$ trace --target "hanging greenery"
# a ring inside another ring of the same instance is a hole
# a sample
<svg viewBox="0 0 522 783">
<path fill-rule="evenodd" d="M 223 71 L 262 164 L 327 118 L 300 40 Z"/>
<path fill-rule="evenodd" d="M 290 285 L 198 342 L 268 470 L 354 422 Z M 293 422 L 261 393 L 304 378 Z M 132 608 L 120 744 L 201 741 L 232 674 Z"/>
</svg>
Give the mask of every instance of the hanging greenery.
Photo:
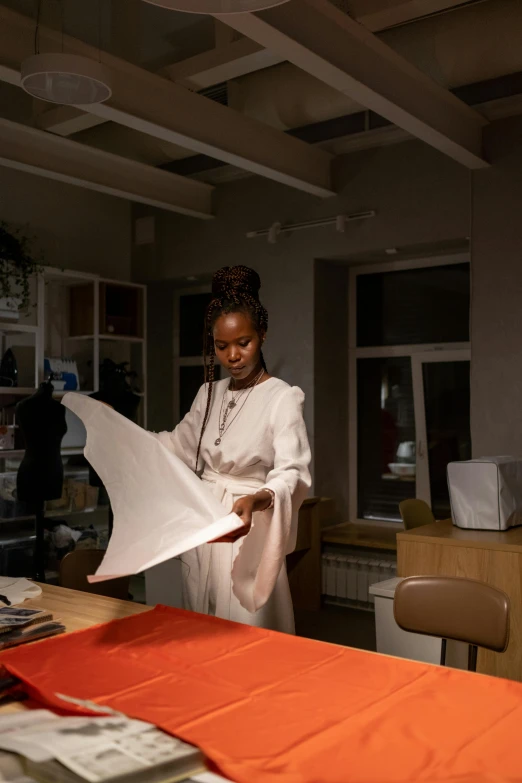
<svg viewBox="0 0 522 783">
<path fill-rule="evenodd" d="M 24 235 L 20 229 L 14 229 L 7 224 L 0 221 L 0 298 L 13 298 L 20 301 L 18 310 L 26 310 L 30 303 L 30 279 L 41 271 L 40 259 L 36 260 L 31 252 L 31 241 Z"/>
</svg>

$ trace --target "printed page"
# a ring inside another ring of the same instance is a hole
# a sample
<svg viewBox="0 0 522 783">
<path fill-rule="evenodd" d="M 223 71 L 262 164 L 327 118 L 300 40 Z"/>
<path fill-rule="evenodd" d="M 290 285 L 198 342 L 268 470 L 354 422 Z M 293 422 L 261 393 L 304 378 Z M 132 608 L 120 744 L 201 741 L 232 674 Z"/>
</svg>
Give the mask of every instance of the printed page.
<svg viewBox="0 0 522 783">
<path fill-rule="evenodd" d="M 121 739 L 135 736 L 151 728 L 150 724 L 140 721 L 131 720 L 123 716 L 99 718 L 81 717 L 58 717 L 50 713 L 41 720 L 35 720 L 19 726 L 14 730 L 2 732 L 0 727 L 0 748 L 21 754 L 35 763 L 69 756 L 86 751 L 92 752 L 97 748 Z"/>
<path fill-rule="evenodd" d="M 123 737 L 113 742 L 84 752 L 68 755 L 60 754 L 57 758 L 62 764 L 91 783 L 99 783 L 110 778 L 145 769 L 153 766 L 177 761 L 194 755 L 196 749 L 156 729 L 152 729 L 131 737 Z"/>
<path fill-rule="evenodd" d="M 193 757 L 197 760 L 199 754 L 196 748 L 164 733 L 148 723 L 119 716 L 98 718 L 80 717 L 57 717 L 44 709 L 19 715 L 3 716 L 10 721 L 0 719 L 0 747 L 5 750 L 20 754 L 36 764 L 55 760 L 91 783 L 98 783 L 105 780 L 158 765 L 179 761 Z"/>
</svg>

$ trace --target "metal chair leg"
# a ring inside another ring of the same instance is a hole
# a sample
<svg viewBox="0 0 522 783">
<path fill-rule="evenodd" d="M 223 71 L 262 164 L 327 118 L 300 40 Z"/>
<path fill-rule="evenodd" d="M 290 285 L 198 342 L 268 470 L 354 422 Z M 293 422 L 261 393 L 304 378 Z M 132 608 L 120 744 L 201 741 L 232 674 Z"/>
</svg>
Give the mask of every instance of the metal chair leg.
<svg viewBox="0 0 522 783">
<path fill-rule="evenodd" d="M 440 664 L 441 666 L 445 666 L 446 658 L 446 650 L 447 640 L 443 638 L 441 641 L 441 651 Z"/>
<path fill-rule="evenodd" d="M 472 672 L 476 672 L 477 660 L 477 655 L 478 649 L 476 645 L 469 645 L 468 654 L 468 671 Z"/>
</svg>

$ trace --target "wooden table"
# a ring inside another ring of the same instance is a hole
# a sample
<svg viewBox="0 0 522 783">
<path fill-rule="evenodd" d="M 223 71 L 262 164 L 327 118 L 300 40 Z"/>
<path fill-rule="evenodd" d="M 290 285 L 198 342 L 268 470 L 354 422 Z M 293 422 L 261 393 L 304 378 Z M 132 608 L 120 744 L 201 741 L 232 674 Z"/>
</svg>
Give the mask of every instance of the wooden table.
<svg viewBox="0 0 522 783">
<path fill-rule="evenodd" d="M 74 631 L 90 627 L 97 624 L 149 611 L 151 607 L 136 603 L 114 599 L 103 596 L 71 590 L 56 586 L 41 584 L 42 594 L 38 599 L 23 602 L 23 608 L 45 609 L 52 612 L 54 619 L 61 621 L 65 626 L 67 631 Z"/>
<path fill-rule="evenodd" d="M 68 632 L 84 629 L 102 623 L 140 613 L 150 611 L 151 607 L 135 603 L 67 589 L 56 586 L 41 584 L 43 592 L 41 596 L 37 599 L 26 601 L 21 605 L 25 608 L 44 609 L 53 612 L 53 618 L 62 622 Z M 24 709 L 23 702 L 13 701 L 0 705 L 0 714 Z M 38 640 L 31 644 L 39 644 Z"/>
<path fill-rule="evenodd" d="M 403 577 L 415 575 L 430 575 L 461 576 L 480 580 L 500 589 L 507 593 L 511 602 L 511 629 L 509 646 L 505 653 L 500 654 L 479 649 L 477 671 L 516 680 L 522 682 L 522 527 L 513 528 L 507 531 L 489 531 L 465 530 L 455 527 L 449 519 L 397 534 L 398 552 L 398 575 Z"/>
<path fill-rule="evenodd" d="M 202 615 L 161 607 L 153 611 L 115 601 L 45 588 L 46 596 L 38 603 L 60 610 L 80 627 L 97 619 L 140 613 L 101 631 L 65 635 L 0 656 L 38 690 L 49 705 L 63 706 L 55 694 L 62 692 L 81 699 L 90 699 L 156 724 L 174 736 L 198 746 L 228 778 L 239 783 L 266 783 L 267 779 L 288 783 L 299 781 L 378 783 L 413 781 L 480 783 L 520 780 L 522 749 L 518 740 L 522 718 L 522 688 L 520 684 L 275 633 Z M 103 606 L 100 614 L 92 602 Z"/>
</svg>

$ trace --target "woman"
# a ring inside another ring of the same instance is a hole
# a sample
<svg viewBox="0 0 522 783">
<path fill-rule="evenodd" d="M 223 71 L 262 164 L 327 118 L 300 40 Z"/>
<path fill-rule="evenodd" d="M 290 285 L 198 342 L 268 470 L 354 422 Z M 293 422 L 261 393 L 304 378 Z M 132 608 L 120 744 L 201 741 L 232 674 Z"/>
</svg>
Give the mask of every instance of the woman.
<svg viewBox="0 0 522 783">
<path fill-rule="evenodd" d="M 236 533 L 187 553 L 182 557 L 184 605 L 188 609 L 240 622 L 290 633 L 294 632 L 293 613 L 284 557 L 295 548 L 298 510 L 310 487 L 309 465 L 311 456 L 302 412 L 304 396 L 301 390 L 268 374 L 261 349 L 266 337 L 268 316 L 259 299 L 260 279 L 256 272 L 243 266 L 220 269 L 213 278 L 212 297 L 205 316 L 205 364 L 208 358 L 207 382 L 200 390 L 189 413 L 172 433 L 159 433 L 159 440 L 194 470 L 219 498 L 227 511 L 234 510 L 244 524 Z M 216 358 L 231 377 L 215 383 L 214 367 Z"/>
</svg>

